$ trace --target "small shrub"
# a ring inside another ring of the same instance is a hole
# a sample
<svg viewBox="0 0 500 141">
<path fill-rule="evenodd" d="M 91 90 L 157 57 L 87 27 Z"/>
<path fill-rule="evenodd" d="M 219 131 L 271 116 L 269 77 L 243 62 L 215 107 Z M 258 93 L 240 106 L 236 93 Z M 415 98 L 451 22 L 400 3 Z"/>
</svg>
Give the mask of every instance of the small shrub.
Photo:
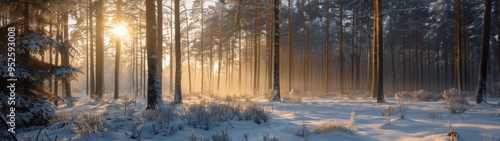
<svg viewBox="0 0 500 141">
<path fill-rule="evenodd" d="M 463 113 L 468 110 L 469 103 L 468 102 L 464 97 L 452 97 L 454 98 L 449 98 L 448 100 L 449 112 L 452 114 L 459 114 Z"/>
<path fill-rule="evenodd" d="M 166 127 L 173 121 L 178 117 L 178 114 L 176 113 L 174 108 L 170 106 L 164 106 L 162 107 L 157 108 L 159 109 L 147 110 L 143 111 L 142 114 L 142 118 L 149 122 L 156 122 L 157 124 L 156 128 L 164 128 Z"/>
<path fill-rule="evenodd" d="M 124 115 L 130 115 L 128 116 L 132 115 L 130 114 L 134 112 L 130 111 L 130 105 L 134 102 L 133 99 L 132 99 L 127 96 L 126 95 L 123 99 L 123 102 L 122 100 L 121 104 L 123 107 L 124 111 Z"/>
<path fill-rule="evenodd" d="M 449 107 L 449 113 L 454 114 L 459 114 L 463 113 L 468 110 L 469 104 L 466 98 L 467 97 L 473 95 L 469 92 L 460 92 L 456 89 L 454 88 L 450 88 L 452 89 L 446 90 L 443 92 L 443 96 L 447 102 Z"/>
<path fill-rule="evenodd" d="M 214 115 L 215 114 L 211 114 L 209 110 L 204 106 L 205 102 L 203 101 L 199 104 L 194 104 L 188 105 L 184 107 L 184 113 L 181 115 L 183 120 L 184 120 L 190 125 L 195 128 L 199 127 L 205 130 L 209 130 L 215 123 L 216 125 L 217 120 Z"/>
<path fill-rule="evenodd" d="M 306 137 L 312 134 L 312 131 L 308 128 L 306 123 L 305 122 L 304 120 L 303 122 L 299 127 L 298 132 L 297 130 L 296 135 L 302 137 Z"/>
<path fill-rule="evenodd" d="M 244 133 L 243 137 L 244 135 L 244 137 L 243 141 L 249 141 L 250 137 L 248 132 L 246 133 Z"/>
<path fill-rule="evenodd" d="M 267 134 L 263 136 L 262 141 L 279 141 L 279 139 L 273 136 L 274 137 L 270 137 L 270 136 L 271 135 Z"/>
<path fill-rule="evenodd" d="M 293 103 L 293 104 L 302 102 L 302 96 L 301 92 L 297 89 L 292 89 L 289 93 L 288 95 L 290 99 L 290 102 Z"/>
<path fill-rule="evenodd" d="M 210 139 L 212 139 L 214 141 L 232 141 L 232 140 L 227 131 L 227 128 L 226 131 L 223 130 L 222 129 L 220 134 L 217 130 L 214 134 L 210 135 Z"/>
<path fill-rule="evenodd" d="M 139 126 L 143 123 L 139 122 L 134 122 L 129 126 L 131 126 L 130 131 L 131 131 L 129 135 L 127 132 L 125 134 L 129 136 L 130 136 L 131 139 L 134 139 L 141 140 L 141 136 L 142 130 L 139 129 Z"/>
<path fill-rule="evenodd" d="M 88 113 L 84 113 L 79 115 L 74 119 L 73 125 L 77 127 L 76 128 L 80 130 L 80 132 L 84 131 L 88 131 L 94 133 L 98 131 L 99 132 L 104 132 L 110 129 L 110 125 L 106 123 L 103 117 L 98 114 Z"/>
<path fill-rule="evenodd" d="M 268 101 L 272 102 L 274 98 L 275 94 L 274 90 L 272 89 L 268 90 L 270 91 L 265 91 L 263 94 L 264 99 L 266 99 Z"/>
<path fill-rule="evenodd" d="M 442 97 L 441 96 L 434 94 L 428 91 L 426 91 L 422 89 L 415 91 L 405 91 L 399 92 L 395 94 L 395 98 L 399 100 L 410 100 L 410 99 L 416 102 L 421 101 L 428 101 L 432 99 L 437 100 L 438 100 Z"/>
<path fill-rule="evenodd" d="M 347 133 L 351 133 L 351 130 L 347 127 L 345 123 L 338 121 L 328 123 L 320 124 L 314 127 L 313 133 L 317 134 L 330 132 L 333 131 L 337 131 Z"/>
<path fill-rule="evenodd" d="M 419 102 L 417 101 L 428 101 L 432 98 L 431 96 L 431 92 L 426 91 L 422 89 L 421 89 L 417 91 L 413 91 L 412 93 L 413 99 L 413 101 Z"/>
<path fill-rule="evenodd" d="M 406 112 L 408 109 L 408 107 L 402 102 L 398 102 L 398 104 L 396 108 L 396 111 L 401 119 L 405 118 L 406 114 Z"/>
<path fill-rule="evenodd" d="M 353 133 L 357 130 L 357 124 L 356 124 L 354 119 L 355 113 L 353 110 L 350 114 L 351 116 L 349 120 L 347 125 L 349 130 Z"/>
<path fill-rule="evenodd" d="M 386 108 L 381 112 L 382 116 L 388 116 L 388 122 L 390 125 L 390 118 L 393 114 L 395 110 L 395 107 L 393 106 L 386 106 Z"/>
<path fill-rule="evenodd" d="M 434 112 L 430 112 L 428 115 L 428 118 L 432 119 L 433 123 L 435 119 L 441 118 L 442 117 L 438 114 Z"/>
<path fill-rule="evenodd" d="M 194 131 L 193 129 L 191 133 L 190 133 L 188 137 L 189 141 L 197 141 L 197 138 L 194 133 Z"/>
<path fill-rule="evenodd" d="M 259 107 L 255 104 L 251 104 L 244 107 L 243 106 L 242 112 L 244 120 L 254 120 L 255 123 L 260 124 L 263 122 L 261 121 L 267 122 L 267 121 L 269 117 L 269 112 L 268 112 L 263 108 Z"/>
<path fill-rule="evenodd" d="M 401 91 L 403 92 L 399 92 L 395 94 L 395 98 L 399 100 L 404 100 L 411 99 L 413 97 L 411 92 L 407 91 Z"/>
</svg>

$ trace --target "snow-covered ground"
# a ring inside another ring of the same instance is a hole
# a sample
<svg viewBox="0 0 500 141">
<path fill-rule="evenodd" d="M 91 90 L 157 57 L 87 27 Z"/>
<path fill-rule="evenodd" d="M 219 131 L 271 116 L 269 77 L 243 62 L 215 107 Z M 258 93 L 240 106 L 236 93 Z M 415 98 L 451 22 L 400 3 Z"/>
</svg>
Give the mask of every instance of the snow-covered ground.
<svg viewBox="0 0 500 141">
<path fill-rule="evenodd" d="M 398 99 L 386 98 L 387 103 L 377 104 L 374 99 L 366 99 L 360 98 L 353 100 L 348 98 L 307 96 L 302 98 L 302 102 L 296 104 L 277 102 L 271 103 L 259 97 L 251 100 L 270 111 L 270 120 L 259 125 L 252 120 L 246 121 L 233 120 L 229 122 L 221 122 L 220 125 L 207 131 L 197 128 L 193 128 L 183 121 L 179 119 L 169 124 L 177 128 L 181 125 L 182 129 L 172 134 L 164 133 L 154 134 L 150 132 L 152 125 L 148 123 L 141 125 L 141 140 L 166 140 L 177 141 L 188 140 L 188 136 L 193 133 L 199 138 L 207 137 L 215 132 L 228 131 L 231 138 L 235 141 L 243 140 L 245 133 L 249 135 L 249 139 L 259 141 L 265 136 L 276 137 L 281 141 L 300 141 L 309 140 L 328 141 L 332 140 L 339 141 L 387 141 L 391 140 L 406 141 L 448 141 L 449 137 L 445 134 L 451 129 L 447 126 L 450 122 L 458 134 L 460 141 L 478 141 L 492 137 L 497 141 L 500 137 L 500 108 L 494 104 L 485 104 L 477 105 L 470 101 L 472 107 L 463 114 L 448 114 L 448 104 L 442 101 L 432 102 L 423 102 L 403 101 L 409 108 L 404 119 L 400 119 L 396 113 L 391 118 L 391 124 L 387 123 L 388 117 L 380 115 L 387 105 L 397 106 Z M 39 137 L 47 140 L 48 135 L 53 141 L 57 136 L 58 140 L 64 139 L 81 140 L 99 140 L 106 141 L 117 140 L 121 141 L 137 139 L 130 139 L 131 129 L 131 124 L 138 120 L 123 115 L 123 107 L 115 103 L 123 103 L 118 101 L 95 102 L 83 94 L 77 94 L 77 99 L 73 108 L 59 107 L 58 112 L 69 111 L 73 116 L 83 113 L 100 113 L 104 120 L 117 130 L 113 131 L 92 133 L 88 136 L 74 133 L 64 128 L 57 128 L 50 126 L 43 129 Z M 301 124 L 306 123 L 308 128 L 312 130 L 315 125 L 336 121 L 348 122 L 352 110 L 356 113 L 354 118 L 358 127 L 354 135 L 342 132 L 330 132 L 310 135 L 304 138 L 295 135 Z M 40 130 L 40 127 L 27 129 L 16 135 L 21 139 L 26 139 L 37 135 Z M 138 113 L 145 109 L 145 99 L 138 99 L 136 104 L 132 104 L 130 108 Z M 198 96 L 185 98 L 184 104 L 196 103 L 203 99 L 209 98 Z M 431 111 L 442 116 L 433 122 L 428 116 Z M 489 99 L 489 101 L 496 101 L 496 99 Z M 176 110 L 183 109 L 178 106 Z"/>
</svg>

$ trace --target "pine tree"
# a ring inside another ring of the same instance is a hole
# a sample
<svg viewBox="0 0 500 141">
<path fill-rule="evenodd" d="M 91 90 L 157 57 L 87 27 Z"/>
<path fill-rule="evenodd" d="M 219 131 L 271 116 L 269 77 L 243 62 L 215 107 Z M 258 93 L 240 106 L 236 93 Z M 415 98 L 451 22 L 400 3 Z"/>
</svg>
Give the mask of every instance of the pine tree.
<svg viewBox="0 0 500 141">
<path fill-rule="evenodd" d="M 374 72 L 375 70 L 372 89 L 372 93 L 376 96 L 377 96 L 377 103 L 382 103 L 386 100 L 384 100 L 383 87 L 383 44 L 382 13 L 382 0 L 374 0 L 374 28 L 375 26 L 374 35 L 375 40 L 374 44 L 375 46 L 374 50 L 375 54 L 374 65 L 375 67 Z"/>
<path fill-rule="evenodd" d="M 155 5 L 154 0 L 146 0 L 146 39 L 147 61 L 148 73 L 147 86 L 148 84 L 147 91 L 147 109 L 155 109 L 159 107 L 157 106 L 162 104 L 162 99 L 160 82 L 158 74 L 158 62 L 157 49 L 156 44 L 157 46 L 156 38 L 157 36 L 156 31 L 157 29 L 156 24 Z"/>
<path fill-rule="evenodd" d="M 181 68 L 181 58 L 180 45 L 181 47 L 180 38 L 180 14 L 179 9 L 180 5 L 179 4 L 179 0 L 174 0 L 174 9 L 175 29 L 175 58 L 176 64 L 175 75 L 174 94 L 174 104 L 178 104 L 182 103 L 181 83 L 181 73 L 182 75 Z"/>
<path fill-rule="evenodd" d="M 483 29 L 482 45 L 481 49 L 480 60 L 478 78 L 478 82 L 476 92 L 477 100 L 476 98 L 476 103 L 478 104 L 482 103 L 484 97 L 486 97 L 486 87 L 487 71 L 487 67 L 489 63 L 490 49 L 490 31 L 491 11 L 491 0 L 484 0 L 484 8 Z"/>
<path fill-rule="evenodd" d="M 274 20 L 273 18 L 274 25 L 273 23 L 274 32 L 273 30 L 274 36 L 273 42 L 274 50 L 274 80 L 273 87 L 275 94 L 275 98 L 274 96 L 273 101 L 281 101 L 280 93 L 279 72 L 279 62 L 280 56 L 279 47 L 279 12 L 280 0 L 274 0 L 274 14 Z"/>
</svg>

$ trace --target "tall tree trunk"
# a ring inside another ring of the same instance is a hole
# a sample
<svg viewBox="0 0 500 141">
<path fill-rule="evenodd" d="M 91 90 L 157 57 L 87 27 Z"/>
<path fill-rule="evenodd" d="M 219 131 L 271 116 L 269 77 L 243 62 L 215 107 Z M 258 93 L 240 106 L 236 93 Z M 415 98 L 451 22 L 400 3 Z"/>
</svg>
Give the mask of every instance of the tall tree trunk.
<svg viewBox="0 0 500 141">
<path fill-rule="evenodd" d="M 115 82 L 114 95 L 114 99 L 118 99 L 119 97 L 119 89 L 120 67 L 121 46 L 121 39 L 120 35 L 115 35 L 116 41 L 115 39 L 116 46 L 115 65 Z M 120 23 L 121 25 L 121 0 L 117 0 L 116 3 L 116 17 L 115 26 L 118 26 Z"/>
<path fill-rule="evenodd" d="M 401 45 L 402 51 L 402 73 L 400 74 L 404 74 L 400 77 L 402 77 L 402 90 L 406 90 L 406 55 L 405 40 L 405 36 L 404 32 L 405 28 L 404 16 L 405 15 L 401 16 L 401 20 L 402 20 L 401 24 L 402 28 L 401 33 L 401 41 L 402 47 Z"/>
<path fill-rule="evenodd" d="M 201 38 L 200 36 L 201 40 L 200 42 L 201 54 L 201 86 L 200 91 L 201 89 L 201 94 L 204 94 L 204 62 L 205 64 L 204 55 L 204 51 L 205 53 L 204 46 L 205 48 L 204 41 L 204 14 L 205 14 L 202 6 L 201 9 L 202 7 L 201 12 Z M 203 1 L 202 4 L 203 6 Z"/>
<path fill-rule="evenodd" d="M 500 2 L 496 2 L 496 9 L 495 11 L 497 12 L 497 16 L 499 16 L 498 18 L 500 18 L 500 6 Z M 499 90 L 497 90 L 497 95 L 498 101 L 497 105 L 500 105 L 500 83 L 498 83 L 498 86 Z M 500 56 L 500 42 L 497 42 L 497 56 Z M 497 35 L 499 35 L 500 33 L 500 22 L 498 22 L 498 28 L 497 26 L 498 30 L 497 28 L 498 32 Z M 500 59 L 497 59 L 497 61 L 499 69 L 500 71 Z M 500 73 L 499 72 L 498 77 L 500 77 Z M 500 82 L 500 79 L 499 80 Z"/>
<path fill-rule="evenodd" d="M 342 4 L 342 0 L 340 0 L 339 3 L 339 7 L 340 15 L 339 20 L 340 18 L 340 38 L 339 49 L 340 67 L 340 96 L 341 96 L 345 93 L 344 90 L 344 56 L 343 39 L 343 12 L 342 8 L 343 8 Z"/>
<path fill-rule="evenodd" d="M 382 13 L 382 1 L 380 0 L 374 0 L 374 18 L 375 22 L 374 23 L 374 27 L 375 47 L 374 51 L 376 56 L 375 63 L 376 68 L 374 77 L 372 93 L 374 93 L 377 97 L 377 103 L 381 103 L 385 101 L 384 99 L 383 88 L 383 44 Z"/>
<path fill-rule="evenodd" d="M 330 1 L 328 0 L 325 1 L 326 9 L 326 23 L 325 31 L 326 29 L 325 36 L 325 66 L 324 70 L 325 76 L 325 88 L 324 86 L 325 92 L 328 92 L 329 90 L 330 84 L 329 82 L 330 78 L 330 73 L 329 68 L 330 61 L 329 57 L 330 51 L 330 35 L 329 37 L 330 21 L 329 9 Z"/>
<path fill-rule="evenodd" d="M 490 40 L 490 36 L 491 6 L 491 0 L 484 0 L 484 8 L 483 29 L 483 33 L 482 44 L 479 68 L 480 68 L 480 70 L 478 76 L 478 83 L 476 92 L 477 100 L 476 98 L 476 103 L 478 104 L 482 103 L 484 97 L 485 99 L 486 95 L 486 88 L 487 66 L 489 62 L 489 58 L 490 52 L 489 48 Z"/>
<path fill-rule="evenodd" d="M 179 4 L 179 0 L 174 0 L 175 6 L 174 10 L 175 14 L 174 18 L 175 20 L 175 54 L 176 66 L 175 81 L 174 104 L 178 104 L 182 103 L 181 83 L 181 58 L 180 45 L 181 47 L 180 40 L 180 18 Z"/>
<path fill-rule="evenodd" d="M 68 17 L 68 13 L 64 13 L 62 18 L 64 26 L 63 24 L 64 31 L 63 29 L 63 37 L 65 46 L 62 48 L 61 53 L 61 65 L 67 67 L 71 66 L 70 65 L 70 51 L 69 36 Z M 67 106 L 70 107 L 74 106 L 73 105 L 73 103 L 71 91 L 71 86 L 69 78 L 65 78 L 61 81 L 63 81 L 63 86 L 67 102 Z"/>
<path fill-rule="evenodd" d="M 185 13 L 186 20 L 185 18 L 187 28 L 186 29 L 186 42 L 187 52 L 187 56 L 188 78 L 188 94 L 191 94 L 192 92 L 192 86 L 191 67 L 190 58 L 191 60 L 190 53 L 191 55 L 190 48 L 190 43 L 189 36 L 190 27 L 189 18 L 187 12 L 183 12 Z M 188 9 L 185 6 L 184 4 L 184 9 Z"/>
<path fill-rule="evenodd" d="M 104 38 L 104 11 L 104 7 L 103 7 L 105 0 L 99 0 L 97 1 L 96 18 L 96 80 L 95 89 L 97 97 L 99 100 L 103 98 L 104 90 Z"/>
<path fill-rule="evenodd" d="M 461 0 L 453 0 L 455 1 L 454 5 L 455 19 L 455 29 L 456 29 L 455 33 L 456 39 L 455 37 L 456 47 L 456 63 L 455 61 L 456 67 L 455 65 L 457 80 L 458 87 L 457 85 L 459 91 L 462 91 L 463 89 L 462 77 L 461 52 L 461 28 L 460 13 L 461 13 L 460 9 L 460 5 L 459 1 Z"/>
<path fill-rule="evenodd" d="M 217 89 L 217 93 L 220 93 L 220 77 L 222 65 L 222 46 L 223 34 L 222 36 L 223 28 L 222 21 L 223 11 L 224 13 L 223 9 L 221 9 L 219 19 L 220 17 L 219 24 L 219 29 L 220 27 L 219 35 L 220 41 L 219 39 L 218 54 L 218 70 L 217 74 L 218 72 Z"/>
<path fill-rule="evenodd" d="M 163 71 L 163 0 L 156 0 L 157 4 L 157 38 L 156 43 L 157 51 L 158 60 L 157 58 L 158 64 L 158 69 L 159 85 L 161 86 L 160 90 L 162 93 Z"/>
<path fill-rule="evenodd" d="M 292 38 L 292 33 L 291 26 L 292 28 L 291 19 L 291 0 L 288 0 L 288 46 L 289 50 L 288 55 L 288 59 L 289 63 L 288 68 L 289 71 L 288 76 L 288 91 L 291 91 L 292 87 L 293 77 L 292 79 L 293 71 L 293 64 L 294 62 L 292 57 L 294 53 L 293 43 Z"/>
<path fill-rule="evenodd" d="M 390 18 L 389 21 L 389 27 L 390 25 L 389 29 L 390 35 L 389 33 L 390 37 L 390 44 L 391 60 L 391 71 L 392 87 L 392 93 L 396 93 L 396 82 L 395 61 L 394 46 L 393 41 L 393 37 L 392 22 L 392 18 Z"/>
<path fill-rule="evenodd" d="M 259 1 L 255 1 L 255 8 L 254 10 L 255 22 L 254 43 L 254 66 L 253 91 L 253 95 L 257 97 L 258 87 L 259 89 L 258 85 L 259 75 L 260 69 L 258 69 L 259 65 L 259 61 L 260 43 L 260 28 L 259 11 Z"/>
<path fill-rule="evenodd" d="M 352 48 L 351 55 L 351 90 L 356 90 L 357 88 L 355 87 L 356 81 L 355 76 L 358 72 L 357 73 L 357 68 L 355 68 L 355 66 L 357 58 L 356 56 L 357 52 L 356 53 L 357 48 L 355 44 L 356 34 L 356 15 L 358 13 L 354 12 L 353 15 L 352 21 L 353 23 L 351 29 L 352 27 L 352 31 L 351 48 Z"/>
<path fill-rule="evenodd" d="M 86 15 L 86 25 L 87 27 L 85 33 L 86 31 L 86 48 L 85 52 L 86 58 L 85 56 L 86 69 L 85 74 L 86 72 L 86 96 L 89 96 L 89 90 L 90 92 L 89 85 L 89 76 L 90 78 L 89 72 L 90 68 L 89 70 L 89 46 L 91 42 L 89 42 L 90 38 L 90 34 L 92 31 L 88 29 L 91 27 L 92 27 L 90 22 L 91 16 L 92 18 L 90 7 L 91 7 L 90 4 L 91 4 L 90 0 L 87 0 L 88 10 L 87 8 Z M 51 28 L 51 27 L 52 26 L 48 27 Z M 53 52 L 48 52 L 51 53 Z M 50 30 L 49 32 L 51 32 Z"/>
<path fill-rule="evenodd" d="M 280 59 L 279 50 L 279 36 L 279 12 L 280 0 L 274 0 L 274 24 L 273 23 L 274 31 L 274 41 L 273 39 L 274 47 L 274 82 L 273 86 L 275 94 L 273 101 L 281 101 L 280 92 L 279 73 L 279 63 Z"/>
<path fill-rule="evenodd" d="M 307 92 L 308 90 L 307 83 L 308 85 L 308 58 L 308 32 L 309 32 L 307 24 L 307 20 L 308 20 L 306 16 L 303 16 L 303 19 L 304 18 L 302 23 L 304 31 L 304 39 L 303 52 L 302 58 L 303 56 L 303 81 L 302 85 L 304 92 Z M 306 8 L 304 4 L 307 1 L 305 0 L 301 0 L 301 9 L 306 9 L 302 14 L 306 14 L 309 8 L 309 7 Z"/>
<path fill-rule="evenodd" d="M 173 71 L 174 65 L 173 61 L 174 59 L 174 54 L 173 50 L 174 46 L 174 41 L 172 35 L 174 34 L 173 30 L 173 19 L 172 21 L 173 13 L 175 12 L 169 12 L 172 13 L 168 15 L 170 16 L 169 18 L 170 36 L 169 35 L 170 41 L 170 49 L 169 47 L 170 55 L 170 68 L 169 66 L 170 72 L 170 80 L 169 89 L 171 93 L 174 93 L 174 90 L 172 82 L 174 82 L 174 73 L 173 75 L 174 69 Z M 173 0 L 170 1 L 171 7 L 173 4 Z"/>
<path fill-rule="evenodd" d="M 146 39 L 147 61 L 148 72 L 147 83 L 148 87 L 147 88 L 147 109 L 155 109 L 162 104 L 162 98 L 160 82 L 158 74 L 158 62 L 157 49 L 156 44 L 157 46 L 156 38 L 157 40 L 156 28 L 156 24 L 155 5 L 154 0 L 146 0 Z"/>
<path fill-rule="evenodd" d="M 431 70 L 430 55 L 430 37 L 429 28 L 427 31 L 427 86 L 429 90 L 433 90 L 431 88 Z"/>
</svg>

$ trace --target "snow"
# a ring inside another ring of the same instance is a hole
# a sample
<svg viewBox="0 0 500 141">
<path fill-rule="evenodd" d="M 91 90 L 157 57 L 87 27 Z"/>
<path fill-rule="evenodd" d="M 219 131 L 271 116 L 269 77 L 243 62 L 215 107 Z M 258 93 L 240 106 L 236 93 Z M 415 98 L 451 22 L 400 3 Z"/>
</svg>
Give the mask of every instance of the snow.
<svg viewBox="0 0 500 141">
<path fill-rule="evenodd" d="M 277 137 L 281 141 L 302 141 L 306 139 L 322 141 L 330 140 L 343 141 L 391 140 L 406 141 L 448 141 L 449 137 L 445 134 L 450 130 L 446 124 L 451 123 L 454 129 L 459 135 L 459 140 L 467 141 L 488 139 L 493 136 L 498 140 L 500 131 L 500 107 L 487 104 L 477 105 L 470 101 L 472 108 L 462 114 L 449 114 L 446 101 L 424 102 L 403 101 L 408 108 L 405 118 L 401 120 L 396 113 L 391 118 L 391 124 L 387 123 L 387 117 L 380 114 L 386 106 L 397 106 L 398 100 L 393 98 L 387 98 L 387 103 L 379 104 L 375 103 L 375 99 L 359 98 L 342 98 L 326 96 L 319 98 L 315 96 L 303 96 L 301 103 L 268 102 L 263 98 L 257 98 L 251 99 L 259 105 L 271 111 L 270 120 L 259 125 L 251 121 L 241 121 L 233 120 L 229 122 L 222 122 L 217 126 L 207 131 L 189 126 L 186 122 L 178 119 L 169 124 L 175 127 L 181 125 L 183 129 L 171 134 L 161 132 L 156 135 L 150 132 L 153 122 L 147 122 L 137 127 L 142 130 L 141 139 L 154 141 L 159 140 L 173 140 L 177 141 L 188 140 L 188 137 L 193 131 L 197 138 L 205 138 L 217 132 L 221 133 L 221 130 L 227 130 L 234 141 L 244 140 L 244 133 L 250 134 L 250 140 L 262 140 L 263 136 Z M 55 129 L 48 127 L 44 129 L 53 140 L 57 134 L 59 139 L 68 138 L 75 140 L 102 140 L 109 141 L 114 140 L 129 141 L 136 140 L 130 138 L 132 124 L 140 121 L 123 115 L 123 108 L 120 104 L 122 100 L 115 101 L 109 100 L 98 102 L 91 99 L 83 93 L 76 93 L 75 106 L 71 108 L 61 105 L 57 112 L 68 111 L 74 116 L 83 113 L 105 113 L 101 115 L 106 122 L 117 130 L 113 131 L 90 133 L 92 138 L 79 135 L 64 128 Z M 315 125 L 336 121 L 348 123 L 352 111 L 355 112 L 354 122 L 358 125 L 355 135 L 342 132 L 333 132 L 314 134 L 304 138 L 295 135 L 301 124 L 306 123 L 309 128 L 313 129 Z M 136 103 L 131 105 L 130 110 L 141 111 L 145 109 L 145 99 L 138 98 Z M 184 97 L 184 104 L 197 103 L 202 100 L 211 99 L 203 96 Z M 20 139 L 38 134 L 38 127 L 31 130 L 27 130 L 17 135 Z M 442 116 L 433 122 L 428 116 L 432 111 Z M 489 101 L 497 101 L 497 99 L 490 98 Z M 176 107 L 177 112 L 182 108 Z"/>
</svg>

